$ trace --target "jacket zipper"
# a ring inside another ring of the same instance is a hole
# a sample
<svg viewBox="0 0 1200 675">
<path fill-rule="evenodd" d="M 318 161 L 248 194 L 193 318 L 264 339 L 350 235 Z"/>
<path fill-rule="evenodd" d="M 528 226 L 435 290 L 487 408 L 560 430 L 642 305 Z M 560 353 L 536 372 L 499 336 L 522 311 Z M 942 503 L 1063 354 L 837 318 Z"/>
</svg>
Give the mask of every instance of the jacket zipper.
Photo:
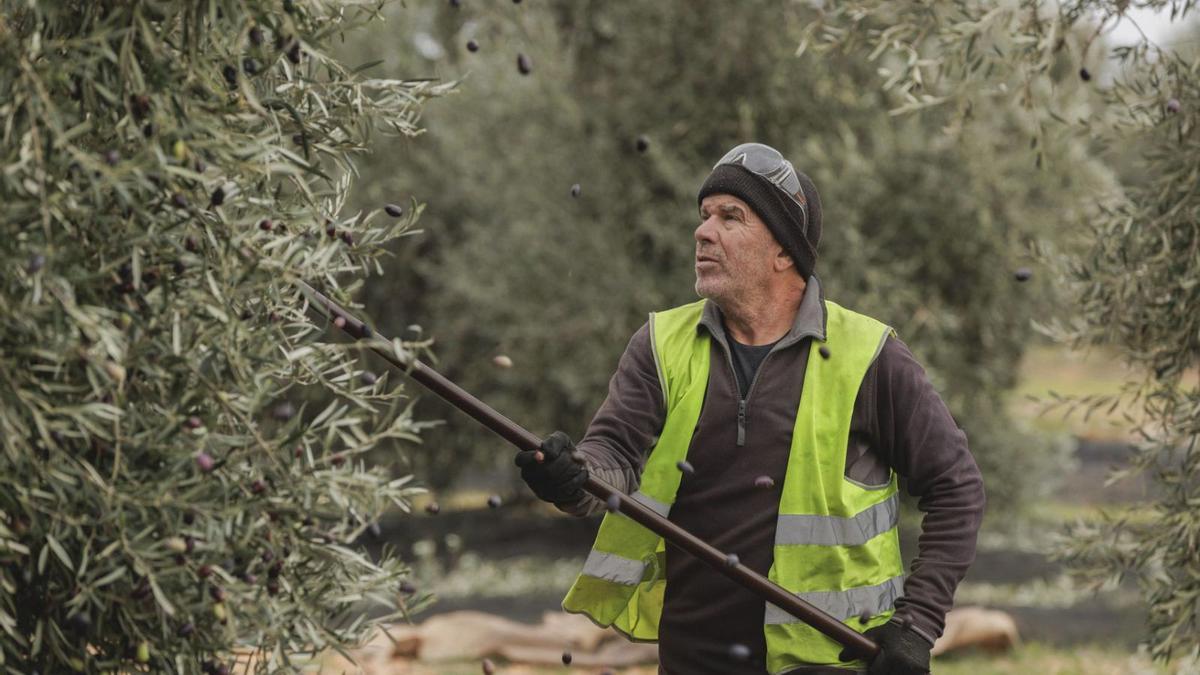
<svg viewBox="0 0 1200 675">
<path fill-rule="evenodd" d="M 736 370 L 733 365 L 731 350 L 726 348 L 727 363 L 730 369 L 735 393 L 738 397 L 737 435 L 736 446 L 742 448 L 745 444 L 747 402 L 753 391 L 759 375 L 768 359 L 776 351 L 775 347 L 762 359 L 747 391 L 746 397 L 742 398 L 738 387 Z"/>
<path fill-rule="evenodd" d="M 758 367 L 747 391 L 746 397 L 739 401 L 739 422 L 737 446 L 739 447 L 744 446 L 745 437 L 746 417 L 749 398 L 753 395 L 754 388 L 760 374 L 765 366 L 767 361 L 776 350 L 772 349 L 768 354 L 764 356 Z"/>
</svg>

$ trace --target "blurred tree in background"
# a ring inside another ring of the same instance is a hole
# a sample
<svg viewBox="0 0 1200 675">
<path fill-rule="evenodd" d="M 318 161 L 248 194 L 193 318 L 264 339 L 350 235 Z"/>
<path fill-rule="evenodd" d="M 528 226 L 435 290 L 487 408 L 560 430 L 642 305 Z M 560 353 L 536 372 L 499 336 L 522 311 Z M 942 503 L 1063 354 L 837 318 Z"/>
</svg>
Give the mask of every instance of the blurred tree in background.
<svg viewBox="0 0 1200 675">
<path fill-rule="evenodd" d="M 413 488 L 380 468 L 367 471 L 360 456 L 388 439 L 416 440 L 420 426 L 389 381 L 362 374 L 355 344 L 325 344 L 326 326 L 312 323 L 293 281 L 309 280 L 343 301 L 372 269 L 383 246 L 412 226 L 415 217 L 343 209 L 356 157 L 372 143 L 373 127 L 414 136 L 421 102 L 443 89 L 430 83 L 372 78 L 325 55 L 332 40 L 378 13 L 372 3 L 212 1 L 200 2 L 2 2 L 0 13 L 0 216 L 4 224 L 0 344 L 0 670 L 13 673 L 226 672 L 235 649 L 256 653 L 256 672 L 294 672 L 298 654 L 351 644 L 363 636 L 362 601 L 400 611 L 414 600 L 399 589 L 406 569 L 392 556 L 373 562 L 349 545 L 393 504 L 405 508 Z M 307 410 L 297 393 L 299 388 L 323 391 L 329 407 Z"/>
<path fill-rule="evenodd" d="M 1151 651 L 1159 659 L 1200 655 L 1200 381 L 1195 374 L 1200 360 L 1200 82 L 1200 35 L 1193 26 L 1184 37 L 1161 45 L 1139 28 L 1140 38 L 1130 45 L 1107 45 L 1104 37 L 1134 9 L 1164 11 L 1177 26 L 1198 6 L 1194 0 L 1080 0 L 1058 3 L 1027 1 L 1017 3 L 967 2 L 938 4 L 871 0 L 837 3 L 809 28 L 804 44 L 832 57 L 878 59 L 887 90 L 900 98 L 899 110 L 951 109 L 972 134 L 985 124 L 978 111 L 1019 102 L 1040 124 L 1024 137 L 1083 136 L 1092 147 L 1117 159 L 1121 181 L 1117 191 L 1095 186 L 1090 209 L 1062 214 L 1062 224 L 1079 235 L 1071 244 L 1046 240 L 1044 259 L 1053 264 L 1074 311 L 1041 323 L 1046 333 L 1076 348 L 1109 347 L 1141 376 L 1117 395 L 1081 397 L 1068 402 L 1077 409 L 1122 408 L 1140 440 L 1128 466 L 1112 479 L 1147 472 L 1155 483 L 1148 520 L 1109 519 L 1100 523 L 1081 523 L 1069 529 L 1059 554 L 1098 587 L 1132 575 L 1139 583 L 1149 608 L 1148 632 Z M 1096 93 L 1094 104 L 1084 109 L 1060 98 L 1062 71 L 1071 72 Z"/>
<path fill-rule="evenodd" d="M 1077 221 L 1090 192 L 1113 182 L 1078 136 L 1065 134 L 1038 139 L 1049 169 L 1038 173 L 1029 167 L 1029 138 L 1040 113 L 1000 105 L 976 111 L 980 122 L 965 134 L 953 114 L 898 117 L 888 113 L 903 100 L 879 87 L 876 66 L 863 58 L 796 56 L 796 48 L 817 13 L 807 3 L 680 1 L 646 3 L 563 2 L 434 4 L 397 32 L 376 25 L 374 38 L 346 47 L 353 61 L 388 57 L 388 70 L 463 80 L 453 106 L 433 105 L 426 113 L 431 137 L 372 159 L 381 179 L 362 181 L 356 197 L 367 204 L 390 198 L 389 186 L 402 184 L 428 203 L 429 233 L 408 240 L 387 272 L 391 281 L 367 292 L 371 313 L 398 331 L 417 321 L 431 330 L 443 372 L 539 433 L 562 427 L 577 439 L 603 398 L 617 357 L 648 312 L 695 299 L 693 258 L 698 187 L 718 157 L 740 141 L 772 143 L 815 180 L 824 200 L 825 228 L 817 270 L 829 297 L 891 323 L 928 368 L 968 436 L 985 475 L 993 509 L 1011 510 L 1051 487 L 1067 444 L 1025 431 L 1003 410 L 1023 349 L 1036 339 L 1028 320 L 1056 311 L 1052 288 L 1039 277 L 1020 285 L 1013 271 L 1031 264 L 1030 247 L 1036 237 L 1058 238 L 1063 223 Z M 498 442 L 467 423 L 430 432 L 416 457 L 422 475 L 443 486 L 469 466 L 508 466 Z M 1079 106 L 1089 106 L 1089 94 L 1068 70 L 1056 95 Z M 497 353 L 512 357 L 511 370 L 491 364 Z M 391 56 L 396 39 L 419 48 Z M 518 69 L 519 53 L 533 66 L 527 76 Z M 430 415 L 452 419 L 456 414 L 442 406 Z"/>
</svg>

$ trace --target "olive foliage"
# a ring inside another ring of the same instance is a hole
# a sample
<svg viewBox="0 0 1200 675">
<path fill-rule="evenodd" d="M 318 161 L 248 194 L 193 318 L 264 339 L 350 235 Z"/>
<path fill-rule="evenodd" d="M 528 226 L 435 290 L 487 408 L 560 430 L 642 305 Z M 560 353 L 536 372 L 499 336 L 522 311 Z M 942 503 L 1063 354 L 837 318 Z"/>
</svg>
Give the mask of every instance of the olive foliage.
<svg viewBox="0 0 1200 675">
<path fill-rule="evenodd" d="M 1110 45 L 1106 35 L 1136 7 L 1159 11 L 1179 27 L 1198 7 L 1193 0 L 1151 0 L 1134 4 L 1118 0 L 929 3 L 871 0 L 837 3 L 808 28 L 802 47 L 846 58 L 876 58 L 886 78 L 882 88 L 899 96 L 898 111 L 949 109 L 967 130 L 975 130 L 974 115 L 999 103 L 1022 106 L 1040 122 L 1024 136 L 1034 141 L 1062 135 L 1082 136 L 1095 150 L 1115 159 L 1122 170 L 1116 190 L 1094 186 L 1089 209 L 1063 215 L 1062 226 L 1072 231 L 1071 243 L 1043 241 L 1043 258 L 1054 271 L 1071 312 L 1037 324 L 1047 334 L 1077 348 L 1100 346 L 1115 352 L 1139 376 L 1116 395 L 1079 397 L 1065 402 L 1070 408 L 1123 410 L 1138 441 L 1127 466 L 1113 474 L 1112 481 L 1136 473 L 1149 474 L 1155 487 L 1147 505 L 1150 519 L 1112 518 L 1070 526 L 1057 553 L 1096 586 L 1126 577 L 1137 579 L 1148 605 L 1148 639 L 1152 654 L 1163 660 L 1200 654 L 1200 457 L 1200 383 L 1194 372 L 1200 360 L 1200 138 L 1200 51 L 1194 48 L 1195 37 L 1160 42 L 1144 32 L 1132 44 Z M 1057 97 L 1055 74 L 1066 70 L 1096 92 L 1087 110 Z"/>
<path fill-rule="evenodd" d="M 410 230 L 415 220 L 344 208 L 357 156 L 367 150 L 377 130 L 413 137 L 422 102 L 445 89 L 432 83 L 371 77 L 328 56 L 331 41 L 378 15 L 378 4 L 278 1 L 208 2 L 3 2 L 0 6 L 0 253 L 5 265 L 0 297 L 0 672 L 226 672 L 236 655 L 254 657 L 253 672 L 294 672 L 315 651 L 352 644 L 364 635 L 363 601 L 385 614 L 403 612 L 415 599 L 398 590 L 406 568 L 392 555 L 373 561 L 351 544 L 390 507 L 408 508 L 409 481 L 363 465 L 362 455 L 383 442 L 415 441 L 422 425 L 387 377 L 365 384 L 355 342 L 329 342 L 329 327 L 311 313 L 295 282 L 311 282 L 343 302 L 372 269 L 384 244 Z M 328 406 L 309 410 L 298 391 L 324 391 Z"/>
</svg>

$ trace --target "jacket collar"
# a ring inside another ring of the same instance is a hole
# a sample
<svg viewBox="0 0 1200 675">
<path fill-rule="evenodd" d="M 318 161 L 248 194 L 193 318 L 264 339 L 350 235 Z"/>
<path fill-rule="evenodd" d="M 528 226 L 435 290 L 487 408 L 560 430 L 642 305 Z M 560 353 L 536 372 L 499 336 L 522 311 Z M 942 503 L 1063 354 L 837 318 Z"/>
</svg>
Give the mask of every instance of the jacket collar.
<svg viewBox="0 0 1200 675">
<path fill-rule="evenodd" d="M 808 277 L 805 292 L 791 328 L 775 346 L 771 351 L 783 348 L 800 341 L 806 337 L 812 337 L 822 342 L 826 340 L 827 311 L 822 286 L 814 273 Z M 725 329 L 721 309 L 711 300 L 706 300 L 697 330 L 704 326 L 728 351 L 727 333 Z"/>
</svg>

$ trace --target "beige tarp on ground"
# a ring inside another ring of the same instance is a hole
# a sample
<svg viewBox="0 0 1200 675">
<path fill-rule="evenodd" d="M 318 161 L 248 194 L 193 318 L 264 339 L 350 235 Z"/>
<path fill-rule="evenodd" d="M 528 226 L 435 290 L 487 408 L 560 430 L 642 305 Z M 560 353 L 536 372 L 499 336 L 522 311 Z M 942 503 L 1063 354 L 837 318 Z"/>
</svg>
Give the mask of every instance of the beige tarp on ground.
<svg viewBox="0 0 1200 675">
<path fill-rule="evenodd" d="M 561 665 L 564 650 L 571 653 L 573 666 L 623 668 L 642 664 L 646 667 L 621 671 L 630 675 L 656 673 L 657 651 L 656 645 L 631 643 L 614 631 L 597 627 L 583 616 L 548 611 L 537 625 L 524 624 L 481 612 L 461 611 L 434 616 L 418 625 L 393 625 L 355 654 L 364 675 L 425 675 L 439 672 L 436 664 L 451 661 L 480 661 L 486 657 L 506 664 L 501 672 L 511 675 L 538 672 L 521 666 Z M 1014 646 L 1018 640 L 1016 625 L 1006 613 L 975 607 L 964 607 L 948 613 L 945 633 L 934 646 L 934 655 L 966 647 L 1002 650 Z M 353 665 L 329 663 L 331 672 L 355 672 Z"/>
</svg>

